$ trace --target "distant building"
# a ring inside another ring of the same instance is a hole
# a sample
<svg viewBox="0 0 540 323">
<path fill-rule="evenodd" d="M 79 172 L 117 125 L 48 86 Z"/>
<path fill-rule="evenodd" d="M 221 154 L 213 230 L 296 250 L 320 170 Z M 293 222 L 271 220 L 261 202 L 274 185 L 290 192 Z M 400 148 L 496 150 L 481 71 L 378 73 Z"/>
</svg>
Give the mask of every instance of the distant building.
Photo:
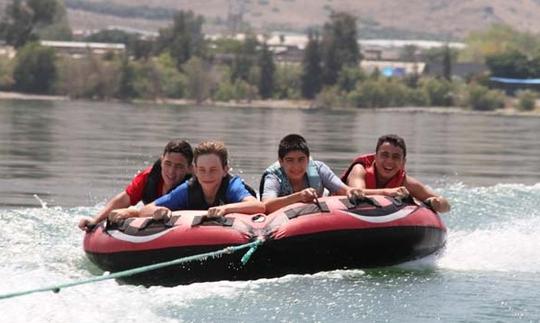
<svg viewBox="0 0 540 323">
<path fill-rule="evenodd" d="M 50 47 L 56 49 L 58 54 L 63 55 L 68 55 L 76 58 L 81 57 L 85 55 L 89 52 L 96 55 L 104 55 L 108 53 L 112 53 L 119 54 L 124 53 L 126 49 L 125 44 L 115 43 L 106 43 L 84 42 L 55 41 L 54 41 L 40 41 L 41 46 Z"/>
<path fill-rule="evenodd" d="M 419 75 L 423 73 L 426 65 L 424 62 L 412 62 L 390 61 L 383 61 L 365 60 L 361 60 L 360 66 L 363 70 L 370 74 L 377 70 L 383 75 L 389 77 L 403 77 L 407 75 Z"/>
<path fill-rule="evenodd" d="M 485 74 L 489 71 L 485 64 L 475 63 L 453 63 L 451 66 L 451 73 L 453 77 L 455 77 L 466 80 L 472 77 Z M 428 63 L 425 69 L 425 74 L 431 76 L 443 76 L 443 65 L 440 63 Z"/>
</svg>

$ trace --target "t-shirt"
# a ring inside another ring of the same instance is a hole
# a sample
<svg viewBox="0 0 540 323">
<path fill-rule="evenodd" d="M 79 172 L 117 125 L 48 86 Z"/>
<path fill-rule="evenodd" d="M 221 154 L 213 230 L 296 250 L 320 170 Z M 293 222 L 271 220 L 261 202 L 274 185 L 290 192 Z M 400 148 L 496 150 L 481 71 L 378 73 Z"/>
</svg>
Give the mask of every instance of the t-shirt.
<svg viewBox="0 0 540 323">
<path fill-rule="evenodd" d="M 335 193 L 342 188 L 346 186 L 334 173 L 326 164 L 320 161 L 313 161 L 314 164 L 321 179 L 322 186 L 330 191 L 330 193 Z M 281 184 L 278 178 L 275 174 L 267 174 L 264 180 L 264 186 L 262 194 L 262 199 L 273 198 L 279 197 L 280 189 Z M 304 178 L 304 188 L 307 188 L 309 183 L 308 182 L 307 175 Z"/>
<path fill-rule="evenodd" d="M 185 182 L 167 194 L 159 198 L 154 202 L 156 206 L 161 206 L 166 207 L 173 211 L 180 210 L 190 209 L 189 200 L 189 182 Z M 241 178 L 237 176 L 233 176 L 230 180 L 225 194 L 226 196 L 226 200 L 230 203 L 235 203 L 243 201 L 248 196 L 252 196 L 245 187 Z"/>
<path fill-rule="evenodd" d="M 142 199 L 144 188 L 148 180 L 148 177 L 152 169 L 152 166 L 150 166 L 144 170 L 136 175 L 130 184 L 126 187 L 125 191 L 130 198 L 130 205 L 134 205 L 141 201 Z M 163 181 L 161 177 L 157 188 L 157 192 L 160 197 L 162 194 Z"/>
</svg>

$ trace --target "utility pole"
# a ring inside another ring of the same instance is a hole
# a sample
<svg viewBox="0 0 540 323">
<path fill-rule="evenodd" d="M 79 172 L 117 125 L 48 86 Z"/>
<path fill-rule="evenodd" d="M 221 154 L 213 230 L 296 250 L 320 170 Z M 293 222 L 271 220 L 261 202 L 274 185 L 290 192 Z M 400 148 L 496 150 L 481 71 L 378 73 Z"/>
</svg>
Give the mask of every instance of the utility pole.
<svg viewBox="0 0 540 323">
<path fill-rule="evenodd" d="M 244 0 L 228 0 L 228 8 L 227 23 L 230 34 L 234 35 L 239 32 L 243 20 L 243 16 L 245 12 L 245 5 Z"/>
</svg>

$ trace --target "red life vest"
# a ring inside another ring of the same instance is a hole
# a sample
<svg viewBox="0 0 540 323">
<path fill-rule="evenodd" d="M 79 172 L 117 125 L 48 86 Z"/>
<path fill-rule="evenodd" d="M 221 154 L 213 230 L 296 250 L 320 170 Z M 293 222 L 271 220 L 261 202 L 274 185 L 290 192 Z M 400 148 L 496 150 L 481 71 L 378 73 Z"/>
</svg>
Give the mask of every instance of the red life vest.
<svg viewBox="0 0 540 323">
<path fill-rule="evenodd" d="M 387 183 L 384 187 L 377 187 L 377 180 L 375 164 L 375 154 L 364 154 L 366 155 L 361 155 L 355 158 L 352 163 L 347 170 L 343 173 L 341 177 L 342 181 L 346 183 L 348 177 L 352 169 L 356 164 L 360 164 L 364 167 L 366 172 L 365 177 L 366 189 L 393 188 L 403 186 L 404 181 L 406 176 L 406 172 L 402 169 L 395 174 Z"/>
</svg>

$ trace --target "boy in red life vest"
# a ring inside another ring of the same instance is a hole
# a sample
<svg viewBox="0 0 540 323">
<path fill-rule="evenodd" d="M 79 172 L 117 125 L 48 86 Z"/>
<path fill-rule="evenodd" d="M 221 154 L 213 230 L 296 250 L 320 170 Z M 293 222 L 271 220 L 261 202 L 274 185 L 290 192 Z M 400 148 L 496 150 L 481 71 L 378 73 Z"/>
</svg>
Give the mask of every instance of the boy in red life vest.
<svg viewBox="0 0 540 323">
<path fill-rule="evenodd" d="M 384 135 L 379 138 L 377 144 L 375 154 L 363 155 L 357 157 L 342 176 L 342 180 L 350 186 L 364 189 L 364 193 L 368 195 L 373 194 L 392 196 L 403 196 L 410 195 L 418 200 L 423 201 L 431 205 L 434 210 L 438 212 L 447 212 L 451 209 L 447 199 L 437 194 L 422 183 L 416 179 L 406 174 L 405 170 L 406 154 L 406 146 L 404 140 L 400 137 L 396 135 Z"/>
<path fill-rule="evenodd" d="M 126 189 L 107 202 L 106 206 L 93 218 L 89 217 L 85 217 L 81 218 L 78 225 L 81 230 L 86 230 L 90 227 L 106 219 L 109 214 L 114 213 L 117 218 L 125 218 L 130 217 L 130 213 L 136 211 L 127 207 L 137 204 L 140 200 L 145 204 L 151 203 L 156 199 L 172 190 L 187 179 L 191 177 L 192 168 L 193 152 L 191 145 L 185 140 L 175 139 L 168 142 L 160 158 L 155 163 L 136 175 Z"/>
</svg>

